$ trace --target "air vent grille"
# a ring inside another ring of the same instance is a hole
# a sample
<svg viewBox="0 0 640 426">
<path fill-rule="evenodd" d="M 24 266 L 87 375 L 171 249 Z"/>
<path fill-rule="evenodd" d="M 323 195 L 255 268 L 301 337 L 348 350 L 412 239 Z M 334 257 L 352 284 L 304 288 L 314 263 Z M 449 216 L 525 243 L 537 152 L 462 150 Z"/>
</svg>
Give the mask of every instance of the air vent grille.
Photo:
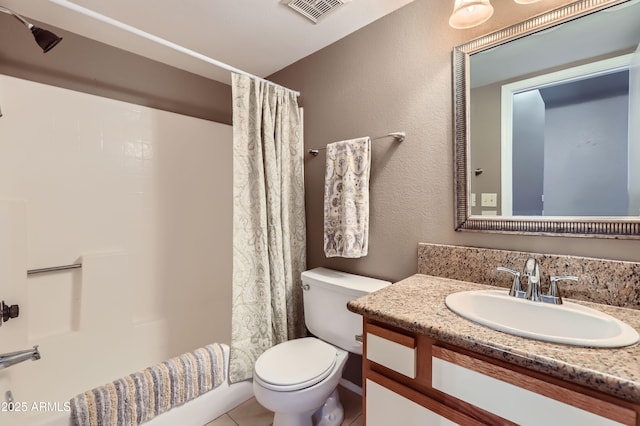
<svg viewBox="0 0 640 426">
<path fill-rule="evenodd" d="M 320 19 L 344 4 L 344 0 L 292 0 L 287 5 L 316 24 Z"/>
</svg>

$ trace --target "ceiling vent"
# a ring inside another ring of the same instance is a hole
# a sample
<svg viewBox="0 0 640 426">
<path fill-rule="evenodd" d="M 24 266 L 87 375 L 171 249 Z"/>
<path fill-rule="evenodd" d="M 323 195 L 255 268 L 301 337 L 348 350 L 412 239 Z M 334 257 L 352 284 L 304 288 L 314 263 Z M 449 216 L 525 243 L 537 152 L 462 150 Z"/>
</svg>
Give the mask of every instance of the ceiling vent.
<svg viewBox="0 0 640 426">
<path fill-rule="evenodd" d="M 315 23 L 317 23 L 320 19 L 350 0 L 293 0 L 288 2 L 288 6 L 290 7 L 308 19 Z"/>
</svg>

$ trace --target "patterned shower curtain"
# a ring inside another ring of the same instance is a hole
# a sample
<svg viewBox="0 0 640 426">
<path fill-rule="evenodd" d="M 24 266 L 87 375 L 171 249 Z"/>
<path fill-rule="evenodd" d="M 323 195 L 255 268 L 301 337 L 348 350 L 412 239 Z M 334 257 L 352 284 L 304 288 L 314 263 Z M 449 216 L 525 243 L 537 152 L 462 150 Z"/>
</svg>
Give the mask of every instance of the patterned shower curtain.
<svg viewBox="0 0 640 426">
<path fill-rule="evenodd" d="M 232 74 L 233 118 L 233 172 L 234 176 L 233 207 L 233 277 L 232 336 L 229 379 L 232 384 L 252 377 L 254 364 L 260 354 L 274 345 L 305 334 L 302 305 L 301 272 L 306 268 L 306 229 L 304 199 L 302 123 L 295 94 L 287 89 L 239 74 Z"/>
</svg>

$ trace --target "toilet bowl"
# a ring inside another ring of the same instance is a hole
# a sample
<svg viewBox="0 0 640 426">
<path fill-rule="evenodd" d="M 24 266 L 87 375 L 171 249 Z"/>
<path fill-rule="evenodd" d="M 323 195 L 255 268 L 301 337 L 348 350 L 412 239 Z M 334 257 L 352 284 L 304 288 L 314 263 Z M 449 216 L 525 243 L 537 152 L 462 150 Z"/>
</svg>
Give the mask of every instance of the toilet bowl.
<svg viewBox="0 0 640 426">
<path fill-rule="evenodd" d="M 341 378 L 349 353 L 362 354 L 361 343 L 357 340 L 362 333 L 362 319 L 359 315 L 349 312 L 346 307 L 348 301 L 389 285 L 389 282 L 331 270 L 324 268 L 316 268 L 302 273 L 305 324 L 314 336 L 296 339 L 281 343 L 265 351 L 255 363 L 253 385 L 255 398 L 261 405 L 275 413 L 273 426 L 339 426 L 344 419 L 344 412 L 336 389 Z"/>
<path fill-rule="evenodd" d="M 257 402 L 275 413 L 273 426 L 311 426 L 313 416 L 325 403 L 335 391 L 348 357 L 348 352 L 313 337 L 307 337 L 286 342 L 275 346 L 264 353 L 259 359 L 254 369 L 254 392 Z M 325 418 L 324 422 L 316 423 L 325 426 L 340 425 L 344 417 L 343 409 L 336 396 L 336 403 L 332 410 L 316 417 Z M 296 359 L 303 362 L 295 362 Z"/>
</svg>

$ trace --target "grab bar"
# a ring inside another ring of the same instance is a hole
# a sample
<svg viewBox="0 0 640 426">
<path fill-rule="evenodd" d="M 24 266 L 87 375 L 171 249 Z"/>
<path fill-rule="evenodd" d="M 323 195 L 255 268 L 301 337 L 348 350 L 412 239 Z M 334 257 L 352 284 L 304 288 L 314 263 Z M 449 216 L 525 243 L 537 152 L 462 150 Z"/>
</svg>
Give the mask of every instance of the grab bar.
<svg viewBox="0 0 640 426">
<path fill-rule="evenodd" d="M 27 275 L 30 275 L 51 272 L 79 268 L 83 267 L 82 266 L 81 262 L 80 264 L 75 264 L 59 266 L 44 268 L 37 269 L 27 270 Z"/>
</svg>

